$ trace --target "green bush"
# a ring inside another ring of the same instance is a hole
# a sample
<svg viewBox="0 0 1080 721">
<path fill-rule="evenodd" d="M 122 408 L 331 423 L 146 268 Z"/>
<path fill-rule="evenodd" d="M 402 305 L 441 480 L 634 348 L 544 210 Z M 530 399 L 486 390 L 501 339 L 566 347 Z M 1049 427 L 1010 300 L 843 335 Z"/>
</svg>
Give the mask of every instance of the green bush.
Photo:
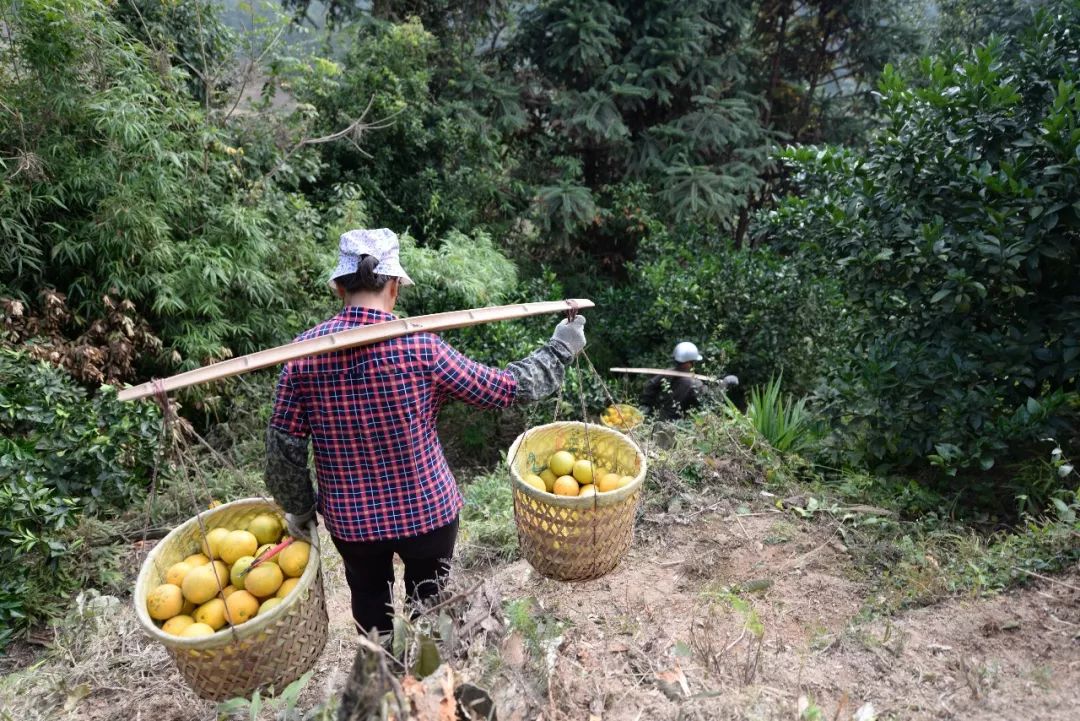
<svg viewBox="0 0 1080 721">
<path fill-rule="evenodd" d="M 120 403 L 111 387 L 103 385 L 92 397 L 63 371 L 10 350 L 0 349 L 0 645 L 21 628 L 47 617 L 73 588 L 83 551 L 70 540 L 81 517 L 102 517 L 141 500 L 148 487 L 161 430 L 159 412 L 153 403 Z"/>
<path fill-rule="evenodd" d="M 932 464 L 953 475 L 962 469 L 985 471 L 1044 436 L 1065 432 L 1080 373 L 1080 204 L 1080 7 L 1080 2 L 1069 0 L 1042 14 L 1017 38 L 989 43 L 970 52 L 926 59 L 907 77 L 889 68 L 880 80 L 881 106 L 885 124 L 864 154 L 829 148 L 792 150 L 785 155 L 801 175 L 805 198 L 789 200 L 762 222 L 763 236 L 788 247 L 801 246 L 806 257 L 839 275 L 857 325 L 849 342 L 829 362 L 829 383 L 822 396 L 837 432 L 835 453 L 854 464 Z"/>
<path fill-rule="evenodd" d="M 452 229 L 439 243 L 424 247 L 418 246 L 410 236 L 403 236 L 401 254 L 402 263 L 415 283 L 402 297 L 402 305 L 411 314 L 416 315 L 483 306 L 502 304 L 515 292 L 518 280 L 516 266 L 494 246 L 489 235 L 481 231 L 474 232 L 471 236 Z"/>
</svg>

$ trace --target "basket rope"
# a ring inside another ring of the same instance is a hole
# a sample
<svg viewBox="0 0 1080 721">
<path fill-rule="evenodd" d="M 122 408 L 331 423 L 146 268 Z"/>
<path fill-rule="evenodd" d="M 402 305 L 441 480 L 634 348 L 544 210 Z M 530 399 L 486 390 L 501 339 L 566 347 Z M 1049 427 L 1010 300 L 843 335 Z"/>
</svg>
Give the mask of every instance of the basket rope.
<svg viewBox="0 0 1080 721">
<path fill-rule="evenodd" d="M 169 422 L 169 402 L 163 386 L 158 379 L 154 379 L 155 398 L 162 407 L 163 421 L 150 478 L 150 488 L 145 506 L 144 521 L 140 550 L 145 548 L 151 520 L 153 504 L 156 499 L 156 491 L 160 465 L 167 448 L 166 443 L 168 438 Z"/>
<path fill-rule="evenodd" d="M 184 462 L 183 455 L 178 454 L 179 464 L 186 489 L 190 495 L 203 543 L 207 543 L 207 530 L 203 517 L 203 511 L 200 507 L 191 478 L 188 464 Z M 160 379 L 154 379 L 155 396 L 162 408 L 163 420 L 163 433 L 168 437 L 168 431 L 175 412 Z M 236 642 L 240 641 L 227 603 L 225 609 L 225 614 L 231 634 Z M 213 575 L 217 586 L 219 596 L 224 597 L 224 589 L 220 577 L 215 568 Z M 203 476 L 199 475 L 199 479 L 206 494 L 212 500 L 212 496 Z M 148 508 L 144 528 L 144 539 L 151 520 Z M 155 462 L 154 475 L 156 477 L 158 469 Z M 192 429 L 192 434 L 198 436 L 197 432 Z"/>
<path fill-rule="evenodd" d="M 293 655 L 285 672 L 266 667 L 224 662 L 217 651 L 193 648 L 186 653 L 172 647 L 174 639 L 163 639 L 160 633 L 154 634 L 166 647 L 184 678 L 200 696 L 222 700 L 238 693 L 243 695 L 275 678 L 302 666 L 309 668 L 326 643 L 327 616 L 320 568 L 316 568 L 314 578 L 310 580 L 305 570 L 302 597 L 273 625 L 279 638 L 294 630 L 311 636 L 317 649 L 313 656 L 310 649 L 296 650 L 297 643 L 278 640 L 274 648 Z M 197 463 L 189 463 L 173 430 L 178 427 L 185 435 L 189 435 L 232 470 L 238 470 L 232 460 L 212 447 L 199 433 L 186 424 L 177 424 L 178 417 L 161 380 L 153 379 L 154 397 L 162 410 L 162 428 L 150 480 L 150 491 L 145 509 L 141 548 L 145 550 L 162 466 L 170 455 L 175 458 L 182 483 L 191 499 L 198 536 L 195 540 L 205 544 L 208 532 L 204 515 L 218 510 L 204 508 L 198 499 L 192 477 L 192 467 L 207 499 L 215 500 Z M 265 646 L 266 630 L 255 640 L 242 637 L 233 621 L 231 611 L 226 603 L 224 610 L 233 649 L 238 650 L 252 645 Z M 145 568 L 141 573 L 134 600 L 141 623 L 151 632 L 152 621 L 143 618 L 146 589 L 142 589 Z M 160 544 L 147 551 L 143 563 L 153 566 L 159 580 L 164 576 L 159 552 Z M 321 544 L 313 525 L 310 542 L 314 550 L 314 564 L 321 564 Z M 273 500 L 261 495 L 240 503 L 261 502 L 268 508 L 277 508 Z M 224 597 L 224 586 L 216 570 L 214 576 L 219 598 Z M 229 678 L 229 673 L 236 673 L 236 678 Z M 291 675 L 298 677 L 302 671 Z"/>
<path fill-rule="evenodd" d="M 607 385 L 593 364 L 587 354 L 583 349 L 581 354 L 585 359 L 588 366 L 594 377 L 598 380 L 603 391 L 610 405 L 615 408 L 621 424 L 626 424 L 626 420 L 623 415 L 618 403 L 614 399 Z M 633 433 L 634 428 L 627 431 L 628 435 Z"/>
<path fill-rule="evenodd" d="M 579 394 L 579 401 L 581 406 L 582 420 L 584 424 L 584 433 L 586 457 L 589 459 L 594 459 L 591 448 L 588 417 L 584 392 L 584 385 L 579 356 L 582 354 L 578 354 L 575 358 L 575 367 L 577 371 Z M 593 511 L 596 511 L 597 498 L 595 485 L 591 496 Z M 592 544 L 596 546 L 596 524 L 591 525 Z M 595 464 L 592 468 L 594 476 L 592 480 L 594 484 L 597 479 L 595 477 Z"/>
</svg>

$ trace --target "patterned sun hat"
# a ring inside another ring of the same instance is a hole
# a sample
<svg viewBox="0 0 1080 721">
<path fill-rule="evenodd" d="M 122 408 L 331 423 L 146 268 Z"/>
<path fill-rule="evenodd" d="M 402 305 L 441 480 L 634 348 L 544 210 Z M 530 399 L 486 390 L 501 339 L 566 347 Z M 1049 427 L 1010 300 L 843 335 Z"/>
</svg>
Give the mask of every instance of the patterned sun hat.
<svg viewBox="0 0 1080 721">
<path fill-rule="evenodd" d="M 331 281 L 342 276 L 356 272 L 361 255 L 370 255 L 378 258 L 379 264 L 374 268 L 374 273 L 399 278 L 403 285 L 413 285 L 413 282 L 400 264 L 399 255 L 400 246 L 398 236 L 392 231 L 386 228 L 378 229 L 357 229 L 348 231 L 340 236 L 339 251 L 339 260 L 330 277 Z"/>
</svg>

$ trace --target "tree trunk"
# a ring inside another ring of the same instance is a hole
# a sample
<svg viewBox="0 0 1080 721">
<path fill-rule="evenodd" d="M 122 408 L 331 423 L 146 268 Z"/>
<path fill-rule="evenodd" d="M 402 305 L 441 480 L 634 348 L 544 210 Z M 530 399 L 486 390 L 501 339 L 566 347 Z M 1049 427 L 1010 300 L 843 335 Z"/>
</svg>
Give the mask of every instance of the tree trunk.
<svg viewBox="0 0 1080 721">
<path fill-rule="evenodd" d="M 786 27 L 791 7 L 790 3 L 785 3 L 781 9 L 780 22 L 776 42 L 776 46 L 772 58 L 770 78 L 766 93 L 767 102 L 763 119 L 763 125 L 768 126 L 771 121 L 776 90 L 779 80 L 781 61 L 786 45 Z"/>
<path fill-rule="evenodd" d="M 801 138 L 809 120 L 813 102 L 814 94 L 823 75 L 828 56 L 828 47 L 832 30 L 829 10 L 831 3 L 823 2 L 819 7 L 819 23 L 820 41 L 814 61 L 811 66 L 807 92 L 800 104 L 800 109 L 793 130 L 793 142 L 798 142 Z"/>
</svg>

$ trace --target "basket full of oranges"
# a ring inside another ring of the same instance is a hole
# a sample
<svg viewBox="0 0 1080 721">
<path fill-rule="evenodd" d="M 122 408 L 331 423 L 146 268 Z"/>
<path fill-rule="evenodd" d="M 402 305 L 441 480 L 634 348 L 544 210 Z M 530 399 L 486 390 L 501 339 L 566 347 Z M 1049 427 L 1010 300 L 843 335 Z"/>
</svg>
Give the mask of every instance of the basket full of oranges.
<svg viewBox="0 0 1080 721">
<path fill-rule="evenodd" d="M 322 580 L 318 545 L 283 537 L 284 520 L 278 507 L 267 499 L 253 498 L 228 503 L 203 512 L 174 529 L 150 551 L 140 570 L 133 598 L 137 616 L 144 631 L 167 649 L 185 680 L 197 694 L 212 701 L 250 695 L 255 689 L 271 686 L 279 690 L 313 667 L 328 638 L 328 616 Z M 313 522 L 309 529 L 314 540 L 318 540 Z"/>
<path fill-rule="evenodd" d="M 629 432 L 641 424 L 645 420 L 642 412 L 630 404 L 614 404 L 605 409 L 600 418 L 601 423 L 606 427 L 625 432 Z"/>
<path fill-rule="evenodd" d="M 630 547 L 636 510 L 646 470 L 645 458 L 639 447 L 623 433 L 599 425 L 576 422 L 559 422 L 531 428 L 516 439 L 507 456 L 513 486 L 514 508 L 520 548 L 524 557 L 541 574 L 559 580 L 583 580 L 602 576 L 616 567 Z"/>
</svg>

